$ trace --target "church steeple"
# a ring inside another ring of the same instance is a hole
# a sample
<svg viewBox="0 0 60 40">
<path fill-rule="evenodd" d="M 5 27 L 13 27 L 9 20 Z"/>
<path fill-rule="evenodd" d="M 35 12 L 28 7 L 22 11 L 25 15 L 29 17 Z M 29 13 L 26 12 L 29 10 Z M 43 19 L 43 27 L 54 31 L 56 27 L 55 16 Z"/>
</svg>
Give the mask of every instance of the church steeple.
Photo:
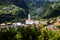
<svg viewBox="0 0 60 40">
<path fill-rule="evenodd" d="M 28 20 L 32 19 L 30 17 L 30 12 L 28 15 Z"/>
</svg>

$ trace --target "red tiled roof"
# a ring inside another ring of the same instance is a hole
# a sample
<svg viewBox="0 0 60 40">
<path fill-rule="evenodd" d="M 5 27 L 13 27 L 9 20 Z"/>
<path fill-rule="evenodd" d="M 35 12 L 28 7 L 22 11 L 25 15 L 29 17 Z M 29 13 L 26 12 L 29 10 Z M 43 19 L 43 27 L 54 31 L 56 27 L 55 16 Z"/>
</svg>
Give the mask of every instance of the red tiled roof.
<svg viewBox="0 0 60 40">
<path fill-rule="evenodd" d="M 60 22 L 55 22 L 57 23 L 53 23 L 56 25 L 60 25 Z"/>
</svg>

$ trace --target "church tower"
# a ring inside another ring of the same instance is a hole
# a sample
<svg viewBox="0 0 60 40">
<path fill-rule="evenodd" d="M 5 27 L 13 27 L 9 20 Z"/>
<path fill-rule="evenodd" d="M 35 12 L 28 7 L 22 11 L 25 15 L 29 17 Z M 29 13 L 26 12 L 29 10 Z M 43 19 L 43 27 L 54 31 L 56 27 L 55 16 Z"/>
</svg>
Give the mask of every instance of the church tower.
<svg viewBox="0 0 60 40">
<path fill-rule="evenodd" d="M 28 15 L 28 20 L 32 19 L 30 17 L 30 12 Z"/>
</svg>

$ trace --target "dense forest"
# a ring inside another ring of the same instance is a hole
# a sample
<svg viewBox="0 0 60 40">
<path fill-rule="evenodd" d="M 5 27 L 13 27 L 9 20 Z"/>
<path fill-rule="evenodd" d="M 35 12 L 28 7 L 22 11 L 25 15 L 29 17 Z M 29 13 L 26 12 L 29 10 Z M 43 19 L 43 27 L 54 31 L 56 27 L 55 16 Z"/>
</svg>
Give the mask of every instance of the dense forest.
<svg viewBox="0 0 60 40">
<path fill-rule="evenodd" d="M 26 9 L 24 9 L 13 4 L 14 3 L 10 0 L 0 0 L 0 23 L 5 22 L 14 22 L 19 21 L 24 21 L 25 19 L 26 17 L 27 19 L 27 14 L 25 10 Z M 23 19 L 24 20 L 22 20 L 22 19 Z"/>
<path fill-rule="evenodd" d="M 27 18 L 28 13 L 32 14 L 31 15 L 31 18 L 35 19 L 46 18 L 56 17 L 60 15 L 60 13 L 59 15 L 60 11 L 59 8 L 60 10 L 60 5 L 59 0 L 55 1 L 45 0 L 28 0 L 30 1 L 24 0 L 0 0 L 0 23 L 5 22 L 13 22 L 20 21 L 24 22 Z M 58 15 L 55 15 L 56 14 Z M 54 15 L 54 16 L 53 17 L 53 15 Z"/>
</svg>

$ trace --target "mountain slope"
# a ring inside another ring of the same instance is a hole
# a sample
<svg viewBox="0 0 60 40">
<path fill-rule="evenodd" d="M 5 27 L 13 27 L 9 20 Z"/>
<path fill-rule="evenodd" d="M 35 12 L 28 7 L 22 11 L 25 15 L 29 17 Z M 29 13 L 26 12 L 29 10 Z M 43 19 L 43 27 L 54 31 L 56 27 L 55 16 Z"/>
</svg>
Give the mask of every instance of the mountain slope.
<svg viewBox="0 0 60 40">
<path fill-rule="evenodd" d="M 1 3 L 0 3 L 0 23 L 2 23 L 2 22 L 16 22 L 16 21 L 24 21 L 25 19 L 24 18 L 27 18 L 27 13 L 25 14 L 25 9 L 22 8 L 15 5 L 14 5 L 14 3 L 12 2 L 12 0 L 0 0 Z M 21 20 L 20 20 L 21 19 Z M 23 19 L 23 20 L 22 20 Z"/>
<path fill-rule="evenodd" d="M 36 19 L 42 18 L 45 17 L 51 17 L 49 16 L 53 17 L 50 15 L 55 15 L 53 13 L 55 12 L 55 8 L 56 7 L 58 8 L 56 9 L 60 9 L 57 7 L 59 5 L 55 4 L 57 5 L 55 6 L 54 5 L 55 5 L 54 2 L 57 2 L 58 4 L 58 1 L 54 1 L 46 0 L 0 0 L 0 22 L 13 21 L 25 21 L 25 18 L 27 18 L 27 14 L 30 13 L 31 14 L 31 18 Z M 52 9 L 52 5 L 55 7 L 53 7 Z M 59 14 L 59 11 L 58 12 Z M 57 15 L 58 17 L 58 14 Z"/>
<path fill-rule="evenodd" d="M 60 16 L 60 2 L 58 3 L 50 4 L 47 6 L 46 7 L 43 13 L 42 12 L 42 16 L 46 18 L 50 18 Z"/>
</svg>

